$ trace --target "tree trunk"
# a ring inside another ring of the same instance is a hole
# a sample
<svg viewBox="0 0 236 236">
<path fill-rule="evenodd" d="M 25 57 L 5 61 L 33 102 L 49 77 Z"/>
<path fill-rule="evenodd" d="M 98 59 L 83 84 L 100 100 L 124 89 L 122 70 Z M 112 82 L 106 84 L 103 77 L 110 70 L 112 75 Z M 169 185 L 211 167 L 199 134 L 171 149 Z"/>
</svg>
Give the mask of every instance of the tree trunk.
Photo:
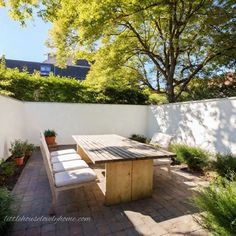
<svg viewBox="0 0 236 236">
<path fill-rule="evenodd" d="M 169 103 L 173 103 L 176 102 L 174 91 L 174 87 L 172 82 L 171 84 L 168 80 L 167 84 L 166 91 L 167 98 L 169 102 Z"/>
</svg>

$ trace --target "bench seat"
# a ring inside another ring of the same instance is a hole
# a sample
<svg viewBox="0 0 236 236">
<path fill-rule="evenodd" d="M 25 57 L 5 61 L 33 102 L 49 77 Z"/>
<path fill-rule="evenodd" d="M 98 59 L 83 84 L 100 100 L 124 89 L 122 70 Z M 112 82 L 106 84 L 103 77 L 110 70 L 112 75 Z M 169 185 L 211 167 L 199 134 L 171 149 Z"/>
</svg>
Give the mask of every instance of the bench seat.
<svg viewBox="0 0 236 236">
<path fill-rule="evenodd" d="M 73 160 L 71 161 L 57 162 L 53 164 L 52 165 L 53 172 L 56 173 L 60 172 L 67 171 L 75 170 L 85 168 L 89 168 L 89 167 L 85 161 L 81 160 Z"/>
<path fill-rule="evenodd" d="M 154 163 L 153 161 L 154 165 L 167 165 L 172 163 L 172 160 L 169 158 L 162 158 L 158 159 L 154 159 Z"/>
<path fill-rule="evenodd" d="M 76 154 L 76 151 L 73 149 L 66 149 L 62 150 L 54 151 L 50 153 L 51 157 L 56 156 L 70 154 Z"/>
<path fill-rule="evenodd" d="M 81 157 L 77 154 L 66 154 L 64 155 L 52 156 L 51 159 L 51 163 L 53 164 L 59 162 L 63 162 L 75 160 L 81 160 Z"/>
<path fill-rule="evenodd" d="M 90 168 L 84 168 L 82 169 L 70 171 L 66 171 L 57 173 L 55 173 L 55 183 L 56 187 L 61 187 L 76 184 L 82 184 L 94 181 L 96 180 L 96 175 L 94 171 Z"/>
</svg>

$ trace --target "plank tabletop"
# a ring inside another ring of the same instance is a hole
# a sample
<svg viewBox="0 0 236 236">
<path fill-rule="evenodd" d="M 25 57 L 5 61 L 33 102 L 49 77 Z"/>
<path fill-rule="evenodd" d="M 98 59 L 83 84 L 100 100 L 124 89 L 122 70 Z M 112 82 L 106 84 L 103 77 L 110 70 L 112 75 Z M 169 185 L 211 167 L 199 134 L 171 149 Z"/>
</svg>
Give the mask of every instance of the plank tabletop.
<svg viewBox="0 0 236 236">
<path fill-rule="evenodd" d="M 103 163 L 117 161 L 121 161 L 151 159 L 174 157 L 175 154 L 159 148 L 156 148 L 150 145 L 144 144 L 118 135 L 112 134 L 107 135 L 72 135 L 73 138 L 76 142 L 83 150 L 89 157 L 94 163 Z"/>
</svg>

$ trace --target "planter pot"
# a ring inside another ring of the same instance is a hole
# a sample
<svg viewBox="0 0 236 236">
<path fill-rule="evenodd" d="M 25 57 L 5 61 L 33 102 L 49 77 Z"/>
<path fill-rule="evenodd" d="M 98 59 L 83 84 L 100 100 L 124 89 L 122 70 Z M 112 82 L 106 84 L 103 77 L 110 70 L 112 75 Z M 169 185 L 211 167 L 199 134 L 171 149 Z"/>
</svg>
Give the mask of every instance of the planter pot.
<svg viewBox="0 0 236 236">
<path fill-rule="evenodd" d="M 22 166 L 24 163 L 24 156 L 20 157 L 16 157 L 15 160 L 17 166 Z"/>
<path fill-rule="evenodd" d="M 52 136 L 50 137 L 45 137 L 46 141 L 46 142 L 48 145 L 52 145 L 56 143 L 55 142 L 56 136 Z"/>
</svg>

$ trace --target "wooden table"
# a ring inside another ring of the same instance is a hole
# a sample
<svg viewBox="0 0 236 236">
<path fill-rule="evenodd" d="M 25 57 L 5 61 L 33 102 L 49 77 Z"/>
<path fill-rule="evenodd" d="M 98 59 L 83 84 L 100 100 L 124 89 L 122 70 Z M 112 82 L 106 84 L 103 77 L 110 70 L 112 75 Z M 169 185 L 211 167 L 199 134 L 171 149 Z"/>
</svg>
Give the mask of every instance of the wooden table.
<svg viewBox="0 0 236 236">
<path fill-rule="evenodd" d="M 86 162 L 93 162 L 94 164 L 101 163 L 105 163 L 106 173 L 106 181 L 105 204 L 108 205 L 140 199 L 148 197 L 151 197 L 153 188 L 153 159 L 170 157 L 175 156 L 173 153 L 160 149 L 153 148 L 152 146 L 144 144 L 116 135 L 72 135 L 77 144 L 77 151 Z"/>
</svg>

